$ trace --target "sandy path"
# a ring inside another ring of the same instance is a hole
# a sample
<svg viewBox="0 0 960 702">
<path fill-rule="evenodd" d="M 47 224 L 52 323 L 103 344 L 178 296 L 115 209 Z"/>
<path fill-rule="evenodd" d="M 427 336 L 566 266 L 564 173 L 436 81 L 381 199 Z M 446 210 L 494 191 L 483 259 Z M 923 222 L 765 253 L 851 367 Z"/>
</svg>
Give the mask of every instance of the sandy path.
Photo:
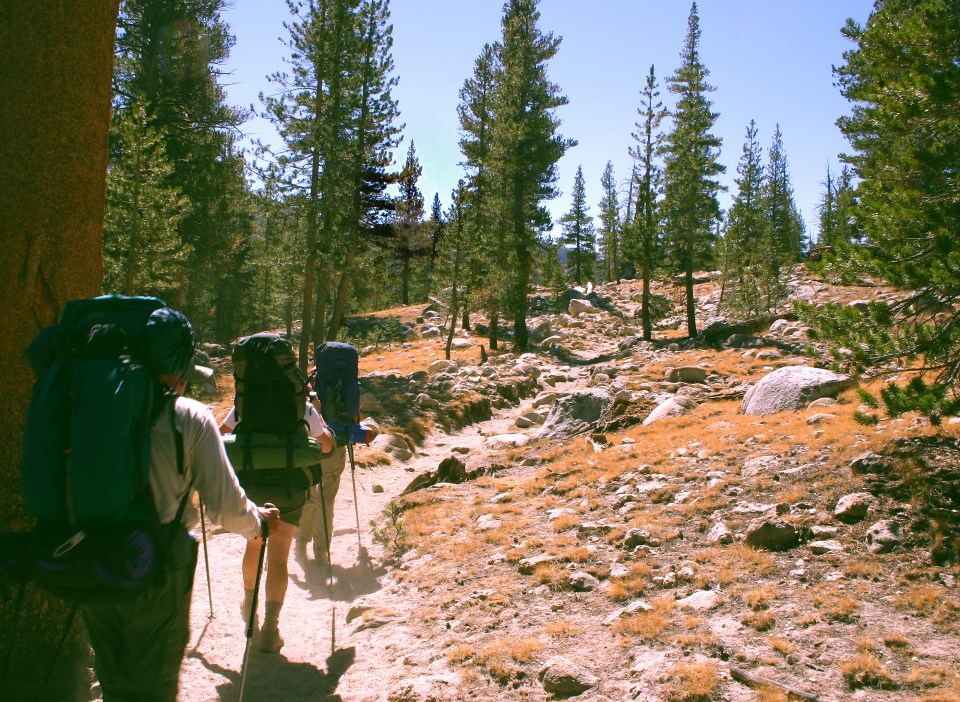
<svg viewBox="0 0 960 702">
<path fill-rule="evenodd" d="M 358 547 L 354 494 L 347 465 L 336 501 L 332 547 L 332 598 L 327 588 L 328 569 L 313 563 L 312 555 L 290 554 L 290 582 L 279 626 L 286 643 L 278 655 L 259 654 L 256 637 L 252 644 L 244 698 L 251 701 L 292 700 L 348 700 L 352 702 L 385 700 L 390 685 L 403 678 L 403 654 L 416 649 L 416 632 L 410 632 L 401 622 L 386 629 L 373 628 L 349 613 L 360 604 L 403 613 L 409 609 L 403 593 L 388 577 L 382 565 L 382 548 L 372 541 L 370 522 L 381 514 L 386 504 L 403 490 L 415 476 L 433 469 L 456 447 L 468 448 L 474 461 L 485 453 L 482 447 L 485 436 L 517 430 L 511 427 L 517 407 L 451 435 L 437 434 L 428 437 L 412 460 L 355 472 L 362 552 Z M 245 638 L 238 607 L 242 594 L 240 564 L 245 542 L 241 537 L 208 527 L 207 536 L 213 609 L 211 617 L 202 549 L 194 583 L 191 641 L 181 671 L 180 702 L 207 702 L 238 699 Z"/>
</svg>

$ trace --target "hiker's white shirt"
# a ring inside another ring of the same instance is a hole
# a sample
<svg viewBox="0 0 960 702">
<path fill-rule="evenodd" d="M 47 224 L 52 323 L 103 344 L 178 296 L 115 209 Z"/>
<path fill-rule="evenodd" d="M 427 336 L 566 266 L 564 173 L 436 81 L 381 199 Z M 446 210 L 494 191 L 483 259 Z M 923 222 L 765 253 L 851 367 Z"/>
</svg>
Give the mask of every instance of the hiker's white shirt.
<svg viewBox="0 0 960 702">
<path fill-rule="evenodd" d="M 307 424 L 308 435 L 312 437 L 319 437 L 327 426 L 312 404 L 308 400 L 306 403 L 304 418 Z M 236 414 L 236 408 L 232 407 L 230 412 L 224 420 L 222 424 L 228 431 L 232 432 L 237 425 Z"/>
<path fill-rule="evenodd" d="M 189 398 L 177 397 L 172 409 L 169 403 L 154 422 L 151 432 L 151 459 L 150 482 L 161 523 L 171 522 L 175 517 L 181 501 L 188 490 L 196 490 L 200 495 L 209 519 L 231 532 L 239 534 L 249 539 L 258 536 L 260 525 L 258 507 L 247 498 L 226 455 L 215 418 L 204 404 Z M 183 436 L 183 476 L 178 472 L 175 441 L 170 419 L 172 411 L 177 428 Z M 193 499 L 188 499 L 182 520 L 187 529 L 195 528 L 200 518 Z"/>
</svg>

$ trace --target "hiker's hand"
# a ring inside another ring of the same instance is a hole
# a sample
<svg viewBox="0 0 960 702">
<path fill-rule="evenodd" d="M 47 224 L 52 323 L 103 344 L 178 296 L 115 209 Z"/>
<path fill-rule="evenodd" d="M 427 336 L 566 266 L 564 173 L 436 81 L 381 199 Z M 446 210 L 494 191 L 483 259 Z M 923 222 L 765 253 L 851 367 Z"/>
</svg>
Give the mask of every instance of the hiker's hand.
<svg viewBox="0 0 960 702">
<path fill-rule="evenodd" d="M 263 506 L 258 508 L 260 517 L 267 525 L 268 537 L 270 533 L 276 533 L 280 525 L 280 512 L 278 508 L 271 503 L 265 503 Z"/>
</svg>

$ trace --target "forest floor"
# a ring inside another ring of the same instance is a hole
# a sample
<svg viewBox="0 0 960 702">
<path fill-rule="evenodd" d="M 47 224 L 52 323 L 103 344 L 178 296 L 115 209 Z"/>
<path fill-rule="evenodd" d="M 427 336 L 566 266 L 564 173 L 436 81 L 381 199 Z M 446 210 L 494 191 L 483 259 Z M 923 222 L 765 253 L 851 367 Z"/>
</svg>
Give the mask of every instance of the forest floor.
<svg viewBox="0 0 960 702">
<path fill-rule="evenodd" d="M 834 406 L 756 417 L 741 415 L 737 399 L 714 398 L 680 417 L 560 442 L 533 441 L 515 448 L 493 437 L 536 431 L 517 428 L 516 418 L 530 407 L 523 401 L 495 410 L 492 417 L 449 433 L 428 426 L 411 459 L 370 466 L 366 447 L 357 448 L 356 500 L 348 466 L 337 498 L 331 568 L 315 564 L 310 551 L 290 554 L 290 583 L 279 626 L 286 643 L 278 655 L 260 653 L 254 638 L 244 697 L 252 702 L 288 701 L 417 702 L 573 699 L 655 702 L 780 702 L 786 700 L 960 702 L 960 570 L 949 560 L 930 558 L 938 542 L 952 538 L 957 513 L 960 460 L 955 422 L 938 431 L 918 417 L 904 417 L 864 428 L 851 418 L 861 404 L 851 389 Z M 237 700 L 246 638 L 240 616 L 242 538 L 207 526 L 208 571 L 202 556 L 195 576 L 191 639 L 181 671 L 181 702 Z M 635 389 L 661 380 L 667 367 L 696 365 L 754 382 L 781 365 L 811 365 L 811 359 L 788 354 L 760 359 L 741 350 L 672 347 L 618 369 L 618 382 Z M 362 359 L 362 370 L 409 374 L 443 356 L 441 340 L 388 343 Z M 742 535 L 753 518 L 779 515 L 813 536 L 781 553 L 746 546 Z M 410 482 L 453 454 L 470 468 L 497 465 L 497 472 L 460 484 L 441 484 L 401 496 Z M 537 354 L 544 373 L 556 372 L 559 392 L 592 385 L 590 367 L 559 363 L 555 355 Z M 887 554 L 869 551 L 866 530 L 880 518 L 904 524 L 903 544 Z M 868 518 L 856 524 L 839 523 L 832 514 L 840 496 L 867 490 L 875 499 Z M 616 348 L 616 340 L 588 325 L 577 333 L 576 353 L 587 358 Z M 851 469 L 851 461 L 868 450 L 891 457 L 895 474 L 864 476 Z M 710 532 L 720 520 L 730 527 L 733 542 L 711 541 Z M 874 295 L 870 287 L 832 291 L 838 300 Z M 481 338 L 472 336 L 473 348 L 459 353 L 462 362 L 478 363 Z M 916 480 L 917 474 L 935 469 L 942 478 L 939 485 Z M 230 404 L 227 391 L 212 407 L 219 418 Z M 637 292 L 627 282 L 617 292 L 626 304 Z M 641 532 L 640 546 L 624 549 L 624 537 Z M 373 538 L 371 520 L 394 541 Z M 423 306 L 393 312 L 398 316 L 417 316 Z M 395 521 L 383 515 L 390 503 L 398 506 Z"/>
</svg>

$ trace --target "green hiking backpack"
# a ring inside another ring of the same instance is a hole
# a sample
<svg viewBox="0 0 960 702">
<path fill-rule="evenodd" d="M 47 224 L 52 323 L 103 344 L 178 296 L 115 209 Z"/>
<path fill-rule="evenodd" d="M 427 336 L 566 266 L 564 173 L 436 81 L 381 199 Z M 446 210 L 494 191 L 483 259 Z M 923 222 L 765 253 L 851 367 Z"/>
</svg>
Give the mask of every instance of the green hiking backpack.
<svg viewBox="0 0 960 702">
<path fill-rule="evenodd" d="M 173 524 L 161 527 L 149 482 L 151 425 L 172 398 L 156 380 L 157 373 L 182 372 L 193 359 L 193 332 L 186 318 L 155 297 L 106 296 L 67 302 L 60 323 L 42 330 L 27 351 L 36 379 L 25 428 L 21 474 L 21 491 L 25 508 L 38 519 L 35 531 L 4 536 L 0 545 L 0 575 L 35 580 L 65 598 L 80 601 L 120 598 L 137 594 L 167 567 L 174 540 L 182 546 L 186 532 L 180 524 L 185 498 Z M 182 440 L 176 431 L 178 463 L 182 470 Z"/>
<path fill-rule="evenodd" d="M 319 481 L 319 464 L 322 453 L 319 442 L 307 435 L 307 424 L 304 419 L 307 393 L 306 379 L 298 367 L 296 357 L 288 340 L 277 333 L 263 332 L 242 338 L 235 342 L 232 357 L 234 365 L 236 426 L 232 436 L 224 436 L 224 446 L 244 488 L 254 487 L 284 489 L 289 496 Z"/>
</svg>

